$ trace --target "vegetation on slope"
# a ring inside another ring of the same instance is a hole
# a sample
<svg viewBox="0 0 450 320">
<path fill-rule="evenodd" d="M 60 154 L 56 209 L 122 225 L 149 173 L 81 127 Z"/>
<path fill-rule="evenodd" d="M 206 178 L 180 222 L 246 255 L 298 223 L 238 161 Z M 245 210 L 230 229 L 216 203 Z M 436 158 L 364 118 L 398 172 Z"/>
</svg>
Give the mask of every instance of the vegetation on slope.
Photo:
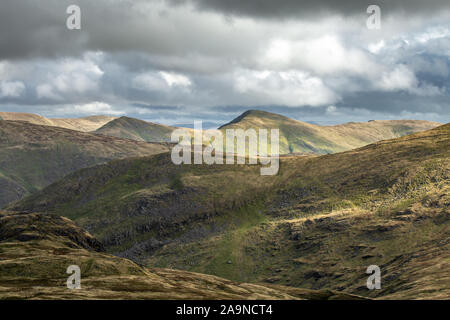
<svg viewBox="0 0 450 320">
<path fill-rule="evenodd" d="M 102 126 L 107 123 L 117 118 L 116 117 L 108 116 L 99 116 L 101 115 L 78 118 L 46 118 L 42 116 L 35 114 L 26 113 L 10 112 L 0 112 L 0 119 L 4 120 L 17 121 L 25 121 L 33 124 L 60 127 L 73 130 L 85 132 L 94 131 Z"/>
<path fill-rule="evenodd" d="M 297 153 L 306 154 L 325 154 L 345 151 L 366 145 L 377 141 L 399 137 L 421 131 L 429 130 L 441 124 L 427 121 L 403 120 L 373 121 L 357 123 L 352 122 L 334 126 L 321 126 L 299 121 L 277 114 L 254 110 L 249 110 L 227 124 L 219 128 L 224 134 L 226 129 L 253 129 L 257 131 L 261 129 L 269 129 L 280 129 L 280 154 L 287 154 Z M 108 116 L 95 116 L 80 118 L 53 119 L 45 118 L 39 115 L 24 113 L 0 112 L 0 116 L 5 120 L 16 120 L 25 121 L 35 124 L 61 127 L 78 131 L 89 132 L 110 136 L 138 141 L 155 142 L 170 142 L 172 132 L 178 128 L 145 121 L 124 116 L 119 118 Z M 186 129 L 192 134 L 194 129 Z M 270 147 L 270 136 L 268 142 Z"/>
<path fill-rule="evenodd" d="M 124 116 L 111 121 L 95 131 L 95 133 L 138 141 L 155 142 L 171 142 L 171 134 L 176 128 L 159 124 L 147 122 L 142 120 L 126 117 Z"/>
<path fill-rule="evenodd" d="M 278 176 L 259 176 L 259 166 L 239 165 L 190 165 L 174 166 L 167 154 L 138 159 L 126 159 L 79 171 L 14 205 L 9 209 L 48 212 L 70 217 L 98 237 L 108 251 L 152 266 L 169 267 L 213 274 L 234 280 L 249 282 L 259 281 L 318 289 L 327 287 L 359 294 L 385 297 L 442 298 L 448 295 L 449 203 L 448 192 L 450 148 L 450 124 L 435 129 L 396 139 L 379 142 L 356 150 L 331 155 L 302 157 L 296 156 L 282 157 Z M 367 291 L 365 268 L 371 264 L 379 264 L 384 275 L 383 290 Z"/>
<path fill-rule="evenodd" d="M 20 213 L 0 212 L 0 299 L 359 299 L 359 297 L 326 290 L 319 291 L 315 290 L 291 289 L 279 286 L 274 288 L 256 284 L 237 283 L 213 276 L 167 269 L 146 269 L 126 259 L 105 254 L 101 244 L 88 233 L 78 227 L 67 218 L 33 213 Z M 81 289 L 71 290 L 66 287 L 67 275 L 66 270 L 69 265 L 78 265 L 81 270 Z"/>
<path fill-rule="evenodd" d="M 168 146 L 164 144 L 154 144 L 131 141 L 110 137 L 105 137 L 56 127 L 42 126 L 20 121 L 10 121 L 0 120 L 0 208 L 8 203 L 19 199 L 25 195 L 36 191 L 74 171 L 97 164 L 106 162 L 112 159 L 148 155 L 164 152 L 168 150 Z"/>
<path fill-rule="evenodd" d="M 334 126 L 321 126 L 299 121 L 277 114 L 261 111 L 251 110 L 244 113 L 229 123 L 219 128 L 221 130 L 225 132 L 226 129 L 241 129 L 245 130 L 250 129 L 269 129 L 279 129 L 280 135 L 280 154 L 299 153 L 309 153 L 322 154 L 339 152 L 349 150 L 382 140 L 395 138 L 421 131 L 429 130 L 442 124 L 426 121 L 405 120 L 381 121 L 375 121 L 356 123 L 353 122 Z"/>
</svg>

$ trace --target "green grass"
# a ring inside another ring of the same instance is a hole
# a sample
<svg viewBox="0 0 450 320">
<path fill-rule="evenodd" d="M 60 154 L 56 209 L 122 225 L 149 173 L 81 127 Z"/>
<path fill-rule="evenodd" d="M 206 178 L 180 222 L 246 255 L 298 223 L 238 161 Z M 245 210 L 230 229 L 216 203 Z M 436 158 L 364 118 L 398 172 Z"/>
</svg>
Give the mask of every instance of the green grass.
<svg viewBox="0 0 450 320">
<path fill-rule="evenodd" d="M 146 158 L 117 161 L 91 169 L 87 169 L 74 174 L 16 205 L 13 209 L 30 210 L 45 202 L 47 211 L 56 214 L 70 215 L 78 223 L 89 227 L 94 234 L 107 244 L 109 252 L 120 252 L 150 240 L 161 241 L 161 247 L 143 249 L 133 257 L 149 266 L 168 267 L 212 274 L 240 281 L 253 282 L 267 281 L 312 289 L 330 287 L 334 289 L 342 288 L 360 294 L 365 280 L 365 267 L 370 264 L 386 265 L 388 275 L 396 275 L 388 268 L 401 268 L 407 273 L 413 269 L 416 278 L 402 280 L 426 287 L 429 265 L 446 258 L 444 249 L 436 254 L 432 251 L 445 236 L 445 227 L 449 224 L 442 213 L 448 205 L 449 158 L 450 154 L 448 125 L 425 133 L 377 143 L 360 149 L 331 155 L 282 158 L 279 175 L 270 177 L 260 177 L 258 166 L 240 165 L 231 166 L 207 165 L 175 166 L 170 161 L 170 155 L 164 154 Z M 431 257 L 422 261 L 419 256 L 409 261 L 409 256 L 421 252 Z M 407 239 L 418 233 L 415 243 Z M 117 238 L 118 243 L 109 240 Z"/>
</svg>

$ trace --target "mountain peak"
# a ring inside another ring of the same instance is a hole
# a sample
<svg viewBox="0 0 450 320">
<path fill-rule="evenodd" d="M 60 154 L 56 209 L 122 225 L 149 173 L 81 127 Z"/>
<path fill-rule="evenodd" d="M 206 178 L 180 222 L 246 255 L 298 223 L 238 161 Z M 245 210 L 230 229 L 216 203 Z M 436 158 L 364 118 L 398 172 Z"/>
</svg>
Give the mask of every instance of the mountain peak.
<svg viewBox="0 0 450 320">
<path fill-rule="evenodd" d="M 167 126 L 125 116 L 121 117 L 109 122 L 95 132 L 105 135 L 128 139 L 139 141 L 154 142 L 170 142 L 170 136 L 174 128 Z"/>
<path fill-rule="evenodd" d="M 263 120 L 294 120 L 289 118 L 282 115 L 265 111 L 253 109 L 251 109 L 246 111 L 234 119 L 218 128 L 221 129 L 229 125 L 238 123 L 245 119 L 250 118 L 257 118 Z"/>
</svg>

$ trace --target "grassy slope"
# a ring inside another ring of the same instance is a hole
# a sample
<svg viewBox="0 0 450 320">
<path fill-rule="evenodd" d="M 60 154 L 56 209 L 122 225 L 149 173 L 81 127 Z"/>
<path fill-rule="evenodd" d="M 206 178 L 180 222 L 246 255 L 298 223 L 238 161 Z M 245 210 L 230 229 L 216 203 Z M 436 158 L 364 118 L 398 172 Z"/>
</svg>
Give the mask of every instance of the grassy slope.
<svg viewBox="0 0 450 320">
<path fill-rule="evenodd" d="M 31 213 L 18 213 L 0 212 L 0 299 L 358 299 L 358 297 L 327 290 L 320 291 L 279 287 L 274 288 L 255 284 L 238 283 L 212 276 L 167 269 L 148 269 L 141 267 L 129 260 L 105 254 L 101 244 L 89 234 L 75 225 L 67 218 Z M 77 290 L 66 289 L 67 267 L 74 264 L 81 267 L 81 289 Z"/>
<path fill-rule="evenodd" d="M 162 144 L 150 144 L 124 140 L 116 138 L 99 136 L 55 127 L 35 125 L 30 123 L 19 121 L 6 121 L 0 120 L 0 186 L 0 208 L 11 201 L 15 201 L 24 195 L 40 189 L 70 173 L 79 169 L 108 161 L 112 159 L 153 154 L 167 151 L 168 147 Z"/>
<path fill-rule="evenodd" d="M 0 119 L 14 121 L 25 121 L 34 124 L 60 127 L 68 129 L 80 131 L 85 132 L 94 131 L 102 126 L 107 123 L 117 118 L 116 117 L 106 116 L 94 116 L 78 118 L 46 118 L 39 115 L 27 113 L 9 112 L 0 112 Z"/>
<path fill-rule="evenodd" d="M 435 130 L 377 144 L 345 153 L 300 160 L 293 158 L 287 160 L 282 167 L 287 171 L 295 167 L 296 171 L 277 189 L 277 196 L 267 203 L 270 207 L 265 211 L 266 221 L 250 227 L 243 225 L 230 232 L 195 243 L 179 245 L 167 245 L 151 256 L 146 262 L 150 265 L 166 266 L 221 275 L 233 279 L 243 281 L 264 281 L 314 289 L 327 287 L 359 294 L 391 298 L 448 298 L 450 278 L 450 211 L 449 181 L 450 175 L 449 152 L 450 124 Z M 369 292 L 365 286 L 365 268 L 371 264 L 378 264 L 383 270 L 383 290 Z"/>
<path fill-rule="evenodd" d="M 297 153 L 316 153 L 320 154 L 340 152 L 352 149 L 382 140 L 395 138 L 420 131 L 428 130 L 440 125 L 439 123 L 424 121 L 403 120 L 387 121 L 374 121 L 362 123 L 350 123 L 334 126 L 320 126 L 307 123 L 288 118 L 277 114 L 261 111 L 252 110 L 246 112 L 228 124 L 225 125 L 220 128 L 223 132 L 227 129 L 241 129 L 245 130 L 251 128 L 257 130 L 262 128 L 267 129 L 280 129 L 280 154 Z"/>
<path fill-rule="evenodd" d="M 137 119 L 126 117 L 121 117 L 114 120 L 97 129 L 95 133 L 138 141 L 155 142 L 170 142 L 172 131 L 176 128 L 158 124 L 152 123 Z"/>
<path fill-rule="evenodd" d="M 261 111 L 250 110 L 220 128 L 224 131 L 228 129 L 245 129 L 252 128 L 256 130 L 263 128 L 269 129 L 276 128 L 280 129 L 280 153 L 284 154 L 293 153 L 309 153 L 322 154 L 340 152 L 363 146 L 380 140 L 389 139 L 433 128 L 441 124 L 435 122 L 402 120 L 394 121 L 374 121 L 363 123 L 350 123 L 334 126 L 319 126 L 291 119 L 277 114 Z M 169 142 L 171 133 L 176 128 L 164 125 L 152 123 L 128 117 L 95 116 L 73 119 L 49 119 L 38 115 L 25 113 L 0 112 L 0 116 L 5 120 L 17 120 L 26 121 L 34 124 L 54 126 L 85 132 L 95 131 L 100 134 L 139 141 L 156 142 Z M 193 129 L 187 129 L 192 133 Z"/>
<path fill-rule="evenodd" d="M 54 126 L 85 132 L 90 132 L 94 131 L 118 117 L 106 116 L 87 116 L 89 117 L 77 118 L 59 118 L 49 119 Z"/>
<path fill-rule="evenodd" d="M 106 245 L 107 250 L 153 266 L 170 267 L 218 275 L 240 281 L 263 281 L 318 289 L 328 287 L 360 294 L 388 297 L 445 297 L 448 278 L 449 199 L 448 194 L 450 124 L 432 130 L 392 140 L 383 141 L 355 150 L 331 155 L 282 158 L 279 176 L 260 176 L 258 166 L 176 166 L 172 165 L 168 154 L 132 160 L 122 160 L 77 172 L 11 207 L 16 210 L 45 211 L 70 217 L 93 233 Z M 365 288 L 365 268 L 370 264 L 379 264 L 386 273 L 385 290 L 370 292 Z"/>
</svg>

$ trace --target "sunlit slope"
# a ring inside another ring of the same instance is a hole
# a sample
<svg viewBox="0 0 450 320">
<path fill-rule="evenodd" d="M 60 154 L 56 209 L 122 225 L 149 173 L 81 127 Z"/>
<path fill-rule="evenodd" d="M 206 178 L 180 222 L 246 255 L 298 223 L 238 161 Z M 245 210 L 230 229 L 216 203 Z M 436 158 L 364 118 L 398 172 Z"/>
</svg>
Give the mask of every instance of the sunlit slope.
<svg viewBox="0 0 450 320">
<path fill-rule="evenodd" d="M 0 112 L 0 119 L 6 120 L 17 121 L 25 121 L 33 124 L 60 127 L 68 129 L 80 131 L 85 132 L 94 131 L 96 130 L 105 124 L 117 118 L 116 117 L 99 115 L 79 118 L 46 118 L 42 116 L 35 114 L 28 113 L 10 112 Z"/>
<path fill-rule="evenodd" d="M 59 118 L 49 119 L 54 126 L 85 132 L 89 132 L 94 131 L 118 117 L 107 116 L 97 115 L 95 116 L 91 116 L 79 118 Z"/>
<path fill-rule="evenodd" d="M 170 142 L 172 131 L 177 129 L 173 127 L 152 123 L 141 120 L 128 117 L 121 117 L 109 122 L 97 130 L 96 129 L 95 133 L 138 141 L 155 142 Z"/>
<path fill-rule="evenodd" d="M 0 299 L 177 299 L 358 299 L 358 297 L 327 290 L 320 291 L 316 290 L 292 289 L 283 287 L 271 288 L 267 286 L 234 282 L 213 276 L 168 269 L 146 269 L 126 259 L 112 256 L 103 252 L 103 246 L 88 233 L 76 226 L 69 219 L 41 214 L 0 212 Z M 81 289 L 69 290 L 66 285 L 67 276 L 66 269 L 71 265 L 78 265 L 81 270 Z"/>
<path fill-rule="evenodd" d="M 113 159 L 154 154 L 167 151 L 168 147 L 163 144 L 152 144 L 125 140 L 111 137 L 107 137 L 49 126 L 36 125 L 26 122 L 0 120 L 0 208 L 8 203 L 19 199 L 23 196 L 42 188 L 66 175 L 79 169 L 106 162 Z"/>
<path fill-rule="evenodd" d="M 267 200 L 261 205 L 248 206 L 236 211 L 236 217 L 245 212 L 261 212 L 265 218 L 236 224 L 234 228 L 217 236 L 209 236 L 199 241 L 169 244 L 161 247 L 147 259 L 147 265 L 168 266 L 199 272 L 209 273 L 240 281 L 262 281 L 311 289 L 328 288 L 384 299 L 448 299 L 450 292 L 450 163 L 450 124 L 432 130 L 397 139 L 380 142 L 360 149 L 338 154 L 300 159 L 296 157 L 285 158 L 281 165 L 281 178 L 265 196 Z M 382 274 L 382 290 L 368 290 L 366 286 L 366 268 L 373 264 L 380 266 Z"/>
<path fill-rule="evenodd" d="M 322 156 L 282 157 L 279 176 L 260 176 L 259 167 L 246 165 L 172 165 L 169 153 L 140 159 L 122 160 L 79 171 L 10 207 L 11 209 L 54 213 L 70 217 L 93 233 L 105 246 L 108 252 L 118 254 L 150 266 L 171 267 L 216 275 L 238 281 L 262 281 L 315 289 L 330 288 L 358 294 L 385 297 L 441 298 L 447 293 L 448 283 L 449 195 L 450 124 L 404 137 L 379 142 L 352 151 Z M 399 281 L 384 282 L 385 290 L 369 292 L 365 286 L 365 268 L 371 264 L 378 264 L 394 280 L 397 267 L 405 271 Z"/>
<path fill-rule="evenodd" d="M 397 120 L 375 121 L 356 123 L 350 123 L 334 126 L 321 126 L 299 121 L 277 114 L 261 111 L 251 110 L 244 113 L 236 119 L 220 128 L 223 132 L 227 129 L 253 129 L 257 131 L 260 129 L 279 129 L 280 135 L 280 154 L 295 153 L 315 153 L 319 154 L 340 152 L 363 146 L 374 142 L 398 137 L 417 132 L 431 129 L 442 124 L 427 121 L 407 120 Z"/>
<path fill-rule="evenodd" d="M 10 112 L 0 112 L 0 116 L 2 120 L 21 121 L 25 121 L 33 124 L 42 125 L 52 125 L 52 122 L 48 119 L 39 115 L 35 114 L 28 113 Z"/>
</svg>

